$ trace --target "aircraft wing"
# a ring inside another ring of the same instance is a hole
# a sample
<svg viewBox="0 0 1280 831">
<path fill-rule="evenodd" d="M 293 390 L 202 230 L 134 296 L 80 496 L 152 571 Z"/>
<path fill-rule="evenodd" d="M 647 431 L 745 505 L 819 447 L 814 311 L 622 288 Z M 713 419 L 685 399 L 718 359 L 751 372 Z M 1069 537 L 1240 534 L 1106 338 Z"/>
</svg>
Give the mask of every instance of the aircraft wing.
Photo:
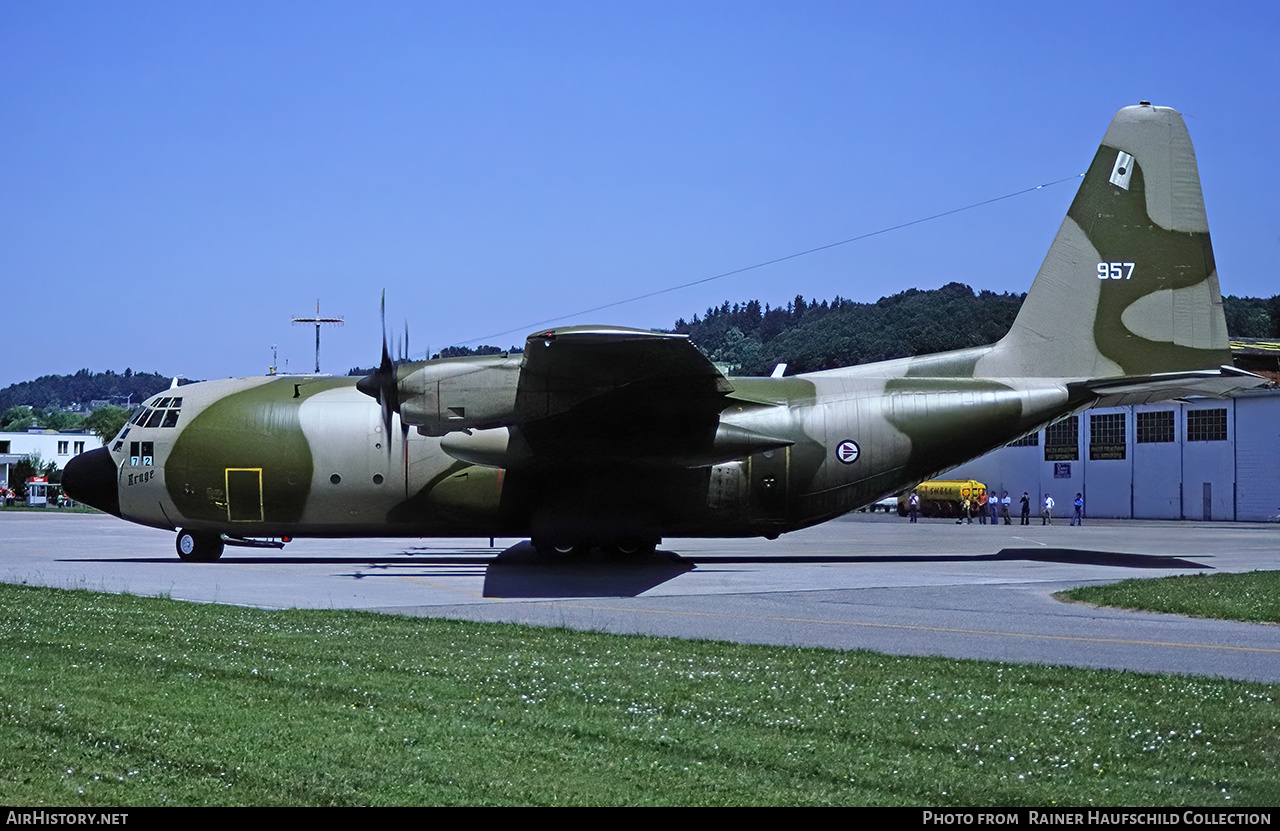
<svg viewBox="0 0 1280 831">
<path fill-rule="evenodd" d="M 528 337 L 516 396 L 515 415 L 522 440 L 538 465 L 568 461 L 595 463 L 704 465 L 749 454 L 762 445 L 781 446 L 767 437 L 728 435 L 719 425 L 719 415 L 733 386 L 684 336 L 613 327 L 570 327 L 540 331 Z"/>
<path fill-rule="evenodd" d="M 710 409 L 717 414 L 723 406 L 723 397 L 734 390 L 731 384 L 684 336 L 617 327 L 591 327 L 584 326 L 545 330 L 528 336 L 519 378 L 515 411 L 519 422 L 537 421 L 567 412 L 602 397 L 652 416 L 674 409 L 685 414 Z"/>
<path fill-rule="evenodd" d="M 553 467 L 570 464 L 704 467 L 789 445 L 792 441 L 721 423 L 719 417 L 734 387 L 684 336 L 625 328 L 581 326 L 542 330 L 528 337 L 523 355 L 483 356 L 425 363 L 408 369 L 399 380 L 395 395 L 403 424 L 442 439 L 442 450 L 460 460 L 496 467 Z"/>
</svg>

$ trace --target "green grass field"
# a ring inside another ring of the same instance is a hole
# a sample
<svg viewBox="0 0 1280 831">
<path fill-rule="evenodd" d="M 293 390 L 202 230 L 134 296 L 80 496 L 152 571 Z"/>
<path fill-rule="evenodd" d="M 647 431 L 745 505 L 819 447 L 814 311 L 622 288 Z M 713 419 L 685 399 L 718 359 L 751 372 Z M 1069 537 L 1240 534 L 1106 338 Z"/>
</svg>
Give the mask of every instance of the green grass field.
<svg viewBox="0 0 1280 831">
<path fill-rule="evenodd" d="M 1084 587 L 1058 593 L 1060 598 L 1100 605 L 1211 618 L 1270 623 L 1280 623 L 1280 571 L 1256 571 L 1247 573 L 1196 574 L 1154 579 L 1131 579 L 1108 585 Z"/>
<path fill-rule="evenodd" d="M 1280 803 L 1280 713 L 1277 686 L 1204 679 L 677 640 L 328 611 L 275 612 L 125 596 L 0 585 L 0 802 L 13 805 L 916 805 L 1274 805 Z"/>
</svg>

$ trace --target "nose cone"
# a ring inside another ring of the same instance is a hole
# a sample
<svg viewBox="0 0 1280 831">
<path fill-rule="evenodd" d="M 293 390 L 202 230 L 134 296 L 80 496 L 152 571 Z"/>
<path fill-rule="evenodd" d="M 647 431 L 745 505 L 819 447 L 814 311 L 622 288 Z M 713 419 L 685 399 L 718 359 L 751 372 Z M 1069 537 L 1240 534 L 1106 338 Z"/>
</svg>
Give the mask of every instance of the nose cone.
<svg viewBox="0 0 1280 831">
<path fill-rule="evenodd" d="M 73 499 L 120 517 L 117 469 L 106 447 L 77 455 L 66 464 L 62 476 L 63 489 Z"/>
</svg>

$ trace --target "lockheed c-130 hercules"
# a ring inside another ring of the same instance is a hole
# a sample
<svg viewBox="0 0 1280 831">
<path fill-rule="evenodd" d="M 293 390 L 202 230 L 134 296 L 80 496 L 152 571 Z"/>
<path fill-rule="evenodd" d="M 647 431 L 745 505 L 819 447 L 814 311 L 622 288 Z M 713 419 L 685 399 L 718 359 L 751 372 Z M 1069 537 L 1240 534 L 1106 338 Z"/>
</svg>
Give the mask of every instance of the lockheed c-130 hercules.
<svg viewBox="0 0 1280 831">
<path fill-rule="evenodd" d="M 862 507 L 1082 409 L 1193 395 L 1222 395 L 1264 380 L 1233 368 L 1194 151 L 1178 112 L 1144 103 L 1121 110 L 1112 121 L 1009 333 L 994 345 L 784 377 L 725 377 L 684 336 L 604 326 L 559 327 L 530 334 L 524 353 L 393 364 L 384 343 L 381 367 L 362 379 L 308 376 L 226 379 L 173 388 L 149 399 L 109 445 L 71 460 L 63 482 L 71 497 L 133 522 L 178 531 L 177 551 L 184 560 L 215 561 L 226 544 L 278 545 L 287 538 L 380 536 L 529 537 L 540 553 L 601 547 L 625 552 L 651 550 L 665 537 L 775 537 Z"/>
</svg>

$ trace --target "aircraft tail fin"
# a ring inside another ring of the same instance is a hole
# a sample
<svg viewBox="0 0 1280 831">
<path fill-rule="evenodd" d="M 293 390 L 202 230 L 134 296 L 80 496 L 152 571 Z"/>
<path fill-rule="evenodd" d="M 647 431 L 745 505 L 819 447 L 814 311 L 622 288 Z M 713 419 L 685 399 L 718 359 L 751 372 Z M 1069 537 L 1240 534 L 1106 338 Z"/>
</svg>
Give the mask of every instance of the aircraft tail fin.
<svg viewBox="0 0 1280 831">
<path fill-rule="evenodd" d="M 1131 377 L 1195 370 L 1215 370 L 1231 363 L 1224 314 L 1194 151 L 1184 121 L 1175 110 L 1145 103 L 1120 110 L 1112 121 L 1009 333 L 982 360 L 979 371 L 985 376 L 1086 378 Z"/>
</svg>

